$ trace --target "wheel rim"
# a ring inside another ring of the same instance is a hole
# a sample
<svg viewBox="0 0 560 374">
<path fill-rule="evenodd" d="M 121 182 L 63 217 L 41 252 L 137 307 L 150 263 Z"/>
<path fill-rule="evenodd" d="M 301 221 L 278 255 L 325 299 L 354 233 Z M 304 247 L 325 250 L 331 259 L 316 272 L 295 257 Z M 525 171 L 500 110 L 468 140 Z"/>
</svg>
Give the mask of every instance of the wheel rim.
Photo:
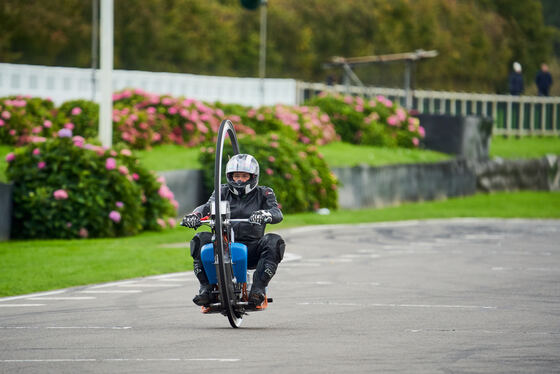
<svg viewBox="0 0 560 374">
<path fill-rule="evenodd" d="M 239 327 L 242 322 L 242 318 L 241 314 L 235 311 L 232 302 L 235 294 L 232 286 L 231 275 L 231 263 L 229 258 L 224 258 L 224 242 L 222 236 L 222 221 L 220 207 L 222 201 L 221 196 L 222 157 L 225 135 L 228 134 L 232 143 L 234 155 L 239 153 L 239 147 L 235 131 L 232 123 L 228 120 L 224 120 L 221 124 L 218 134 L 216 150 L 214 184 L 215 210 L 215 225 L 216 239 L 215 248 L 218 258 L 219 265 L 217 274 L 220 287 L 220 294 L 221 300 L 231 326 L 235 328 Z"/>
</svg>

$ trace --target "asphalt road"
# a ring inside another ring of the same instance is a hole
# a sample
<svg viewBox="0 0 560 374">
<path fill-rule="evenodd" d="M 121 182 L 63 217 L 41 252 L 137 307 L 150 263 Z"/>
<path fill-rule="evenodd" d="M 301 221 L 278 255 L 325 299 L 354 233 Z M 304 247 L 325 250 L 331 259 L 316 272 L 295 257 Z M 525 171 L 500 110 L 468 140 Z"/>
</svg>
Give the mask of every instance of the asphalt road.
<svg viewBox="0 0 560 374">
<path fill-rule="evenodd" d="M 268 290 L 274 301 L 267 310 L 246 316 L 240 329 L 231 329 L 226 317 L 219 315 L 202 315 L 191 299 L 198 287 L 192 271 L 17 297 L 0 299 L 0 373 L 215 373 L 343 373 L 347 372 L 454 373 L 560 373 L 560 220 L 483 220 L 465 219 L 303 228 L 283 231 L 291 261 L 283 262 Z"/>
</svg>

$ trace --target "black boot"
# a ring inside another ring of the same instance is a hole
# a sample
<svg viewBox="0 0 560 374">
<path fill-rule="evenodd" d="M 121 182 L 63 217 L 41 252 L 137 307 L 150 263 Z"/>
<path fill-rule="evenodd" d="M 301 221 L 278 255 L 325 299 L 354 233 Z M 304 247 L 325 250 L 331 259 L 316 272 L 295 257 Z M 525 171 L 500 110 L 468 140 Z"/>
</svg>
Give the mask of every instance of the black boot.
<svg viewBox="0 0 560 374">
<path fill-rule="evenodd" d="M 202 306 L 208 305 L 211 301 L 211 293 L 213 289 L 213 285 L 208 284 L 202 285 L 204 284 L 201 284 L 199 292 L 200 293 L 193 298 L 193 302 L 197 305 Z"/>
<path fill-rule="evenodd" d="M 257 306 L 261 305 L 264 301 L 266 297 L 266 288 L 271 280 L 275 273 L 278 265 L 272 262 L 261 259 L 258 263 L 255 271 L 253 274 L 253 282 L 248 298 L 250 302 Z"/>
<path fill-rule="evenodd" d="M 253 304 L 257 306 L 261 305 L 264 301 L 266 296 L 265 292 L 266 290 L 266 286 L 261 282 L 257 282 L 253 281 L 253 285 L 252 286 L 248 297 L 248 301 Z"/>
<path fill-rule="evenodd" d="M 209 284 L 208 278 L 207 277 L 202 264 L 200 260 L 194 260 L 193 263 L 194 272 L 200 283 L 200 287 L 198 295 L 193 298 L 193 302 L 197 305 L 202 306 L 209 304 L 211 301 L 211 293 L 213 289 L 213 285 Z"/>
</svg>

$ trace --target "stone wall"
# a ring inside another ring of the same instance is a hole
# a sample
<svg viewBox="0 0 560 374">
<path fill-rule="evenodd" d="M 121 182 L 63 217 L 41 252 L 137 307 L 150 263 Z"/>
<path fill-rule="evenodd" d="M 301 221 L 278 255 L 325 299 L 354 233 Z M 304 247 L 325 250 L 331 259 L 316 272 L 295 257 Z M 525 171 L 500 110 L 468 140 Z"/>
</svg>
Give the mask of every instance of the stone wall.
<svg viewBox="0 0 560 374">
<path fill-rule="evenodd" d="M 435 163 L 421 164 L 395 165 L 379 167 L 361 166 L 350 168 L 337 168 L 332 170 L 343 185 L 339 190 L 339 207 L 351 209 L 366 207 L 379 207 L 399 204 L 403 202 L 410 202 L 439 199 L 451 197 L 470 195 L 476 193 L 476 177 L 465 160 L 455 160 Z"/>
<path fill-rule="evenodd" d="M 12 185 L 3 183 L 0 182 L 0 240 L 8 240 L 10 236 L 11 221 L 12 203 Z"/>
<path fill-rule="evenodd" d="M 477 189 L 483 192 L 525 190 L 542 190 L 551 191 L 560 189 L 560 157 L 554 155 L 550 155 L 539 159 L 517 160 L 510 160 L 496 159 L 475 163 L 471 166 L 477 176 Z"/>
<path fill-rule="evenodd" d="M 201 170 L 172 170 L 158 173 L 165 178 L 167 185 L 174 194 L 179 204 L 178 213 L 181 216 L 192 211 L 196 207 L 206 202 L 209 197 L 205 195 L 203 187 L 203 175 Z"/>
</svg>

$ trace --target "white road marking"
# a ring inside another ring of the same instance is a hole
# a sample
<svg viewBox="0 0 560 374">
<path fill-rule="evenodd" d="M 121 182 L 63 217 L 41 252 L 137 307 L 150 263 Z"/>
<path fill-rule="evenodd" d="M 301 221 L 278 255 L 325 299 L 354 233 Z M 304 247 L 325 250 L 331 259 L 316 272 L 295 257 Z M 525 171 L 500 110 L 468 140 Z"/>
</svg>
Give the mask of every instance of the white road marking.
<svg viewBox="0 0 560 374">
<path fill-rule="evenodd" d="M 440 304 L 442 305 L 434 304 L 388 304 L 374 303 L 370 304 L 350 303 L 324 302 L 305 302 L 303 303 L 298 303 L 298 305 L 315 305 L 348 306 L 353 306 L 366 307 L 370 306 L 375 307 L 399 307 L 422 308 L 446 308 L 469 309 L 498 309 L 494 306 L 487 306 L 465 305 L 450 305 Z"/>
<path fill-rule="evenodd" d="M 168 279 L 158 279 L 158 281 L 165 282 L 184 282 L 195 281 L 195 278 L 170 278 Z"/>
<path fill-rule="evenodd" d="M 191 272 L 187 273 L 183 272 L 184 273 L 177 273 L 163 274 L 149 277 L 146 279 L 153 279 L 162 280 L 172 278 L 189 276 L 194 274 Z"/>
<path fill-rule="evenodd" d="M 119 287 L 124 287 L 122 288 L 131 287 L 135 288 L 133 287 L 139 288 L 144 287 L 148 288 L 167 287 L 174 287 L 179 286 L 181 285 L 171 284 L 150 284 L 136 283 L 134 284 L 125 284 L 117 286 Z"/>
<path fill-rule="evenodd" d="M 53 291 L 37 293 L 24 295 L 10 297 L 0 298 L 0 302 L 2 302 L 20 299 L 26 299 L 30 297 L 36 297 L 52 295 L 59 294 L 66 292 L 66 290 L 56 290 L 58 291 Z"/>
<path fill-rule="evenodd" d="M 319 267 L 322 265 L 318 263 L 304 262 L 306 263 L 293 263 L 287 264 L 282 266 L 282 268 L 301 267 Z"/>
<path fill-rule="evenodd" d="M 289 252 L 285 252 L 284 255 L 282 262 L 282 263 L 296 261 L 301 259 L 303 257 L 300 255 Z"/>
<path fill-rule="evenodd" d="M 83 291 L 79 291 L 80 293 L 97 294 L 123 294 L 140 293 L 143 291 L 141 290 L 87 290 Z"/>
<path fill-rule="evenodd" d="M 90 287 L 90 289 L 107 288 L 105 287 L 119 286 L 125 284 L 135 283 L 137 281 L 131 280 L 127 281 L 122 281 L 107 283 Z"/>
<path fill-rule="evenodd" d="M 32 297 L 25 299 L 28 300 L 90 300 L 95 299 L 97 298 L 92 296 L 76 297 L 72 297 L 68 296 L 70 297 Z"/>
<path fill-rule="evenodd" d="M 556 331 L 511 331 L 489 330 L 482 330 L 474 329 L 470 330 L 448 329 L 407 329 L 404 331 L 413 333 L 424 332 L 442 332 L 465 333 L 472 333 L 497 334 L 513 334 L 520 335 L 518 334 L 527 335 L 559 335 L 560 332 Z"/>
<path fill-rule="evenodd" d="M 0 304 L 0 308 L 5 307 L 32 307 L 43 306 L 46 304 Z"/>
<path fill-rule="evenodd" d="M 278 280 L 280 281 L 275 281 L 275 284 L 289 284 L 293 285 L 297 284 L 304 285 L 330 285 L 335 284 L 331 281 L 282 281 Z"/>
<path fill-rule="evenodd" d="M 118 330 L 122 330 L 133 329 L 129 326 L 43 326 L 45 327 L 37 326 L 0 326 L 0 329 L 105 329 Z"/>
<path fill-rule="evenodd" d="M 47 363 L 60 362 L 120 362 L 143 361 L 160 362 L 179 361 L 177 362 L 186 361 L 207 361 L 230 362 L 237 362 L 241 360 L 238 358 L 109 358 L 105 359 L 87 358 L 75 358 L 71 359 L 8 359 L 0 360 L 1 363 L 20 363 L 43 362 Z"/>
</svg>

